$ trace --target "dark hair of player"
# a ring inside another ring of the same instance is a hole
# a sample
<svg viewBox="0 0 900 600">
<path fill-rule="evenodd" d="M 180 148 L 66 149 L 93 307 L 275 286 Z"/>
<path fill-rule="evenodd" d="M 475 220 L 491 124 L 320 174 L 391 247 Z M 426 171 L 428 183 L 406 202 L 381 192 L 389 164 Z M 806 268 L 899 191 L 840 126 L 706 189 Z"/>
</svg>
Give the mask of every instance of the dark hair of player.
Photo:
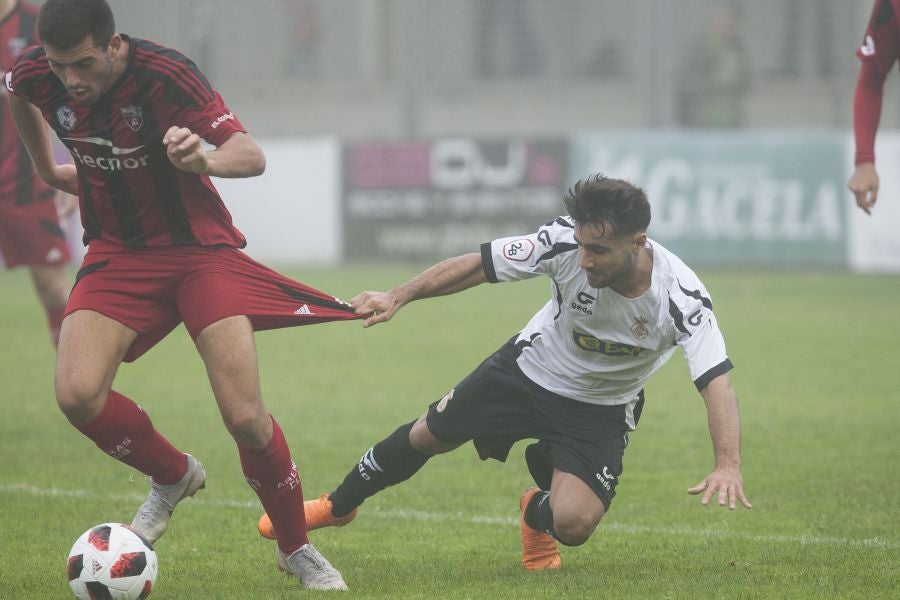
<svg viewBox="0 0 900 600">
<path fill-rule="evenodd" d="M 81 44 L 87 35 L 92 37 L 95 47 L 105 48 L 115 32 L 115 23 L 112 11 L 106 0 L 48 0 L 41 8 L 38 20 L 38 32 L 42 44 L 62 51 Z"/>
<path fill-rule="evenodd" d="M 591 224 L 603 227 L 607 225 L 611 226 L 615 235 L 630 235 L 646 231 L 651 219 L 650 205 L 643 190 L 624 180 L 609 178 L 601 174 L 594 174 L 585 179 L 580 180 L 569 189 L 564 197 L 564 201 L 571 217 L 579 224 Z"/>
</svg>

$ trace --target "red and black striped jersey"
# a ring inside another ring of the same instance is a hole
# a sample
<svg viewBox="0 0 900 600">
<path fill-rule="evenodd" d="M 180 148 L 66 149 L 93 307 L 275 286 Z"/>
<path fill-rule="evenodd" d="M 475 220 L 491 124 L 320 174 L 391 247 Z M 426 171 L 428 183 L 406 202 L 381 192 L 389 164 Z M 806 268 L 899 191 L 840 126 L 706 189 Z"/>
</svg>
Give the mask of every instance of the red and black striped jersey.
<svg viewBox="0 0 900 600">
<path fill-rule="evenodd" d="M 14 202 L 20 205 L 32 204 L 38 196 L 43 197 L 53 193 L 52 189 L 37 177 L 29 156 L 19 136 L 5 97 L 6 90 L 5 86 L 0 86 L 0 204 L 7 202 Z M 38 8 L 20 1 L 13 8 L 11 12 L 0 20 L 0 72 L 4 72 L 12 66 L 25 49 L 37 43 L 36 26 Z"/>
<path fill-rule="evenodd" d="M 25 51 L 5 79 L 8 90 L 37 106 L 72 155 L 78 171 L 78 186 L 85 242 L 98 238 L 133 247 L 185 245 L 243 247 L 246 243 L 208 176 L 177 170 L 168 159 L 162 137 L 171 126 L 186 127 L 212 145 L 219 146 L 233 134 L 246 131 L 194 63 L 178 51 L 148 41 L 122 35 L 129 46 L 126 71 L 93 106 L 77 105 L 51 70 L 44 50 L 40 46 Z"/>
</svg>

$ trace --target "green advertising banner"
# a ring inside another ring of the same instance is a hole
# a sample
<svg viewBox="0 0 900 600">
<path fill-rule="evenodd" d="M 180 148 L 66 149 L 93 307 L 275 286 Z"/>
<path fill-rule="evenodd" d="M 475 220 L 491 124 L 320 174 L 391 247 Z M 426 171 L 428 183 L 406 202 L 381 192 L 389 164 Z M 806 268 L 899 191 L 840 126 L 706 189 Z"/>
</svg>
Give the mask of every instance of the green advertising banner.
<svg viewBox="0 0 900 600">
<path fill-rule="evenodd" d="M 844 267 L 847 262 L 847 203 L 844 190 L 845 135 L 827 133 L 667 132 L 659 133 L 612 132 L 576 138 L 570 156 L 570 179 L 574 181 L 595 172 L 629 180 L 645 190 L 654 210 L 649 235 L 693 265 L 824 266 Z"/>
</svg>

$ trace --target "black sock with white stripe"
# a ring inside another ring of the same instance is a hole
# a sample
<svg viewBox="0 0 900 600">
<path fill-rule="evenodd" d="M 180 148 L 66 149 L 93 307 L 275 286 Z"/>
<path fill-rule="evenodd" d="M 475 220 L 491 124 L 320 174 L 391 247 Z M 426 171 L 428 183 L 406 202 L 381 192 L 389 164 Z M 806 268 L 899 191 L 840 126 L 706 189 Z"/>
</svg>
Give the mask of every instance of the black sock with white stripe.
<svg viewBox="0 0 900 600">
<path fill-rule="evenodd" d="M 533 496 L 526 507 L 523 516 L 526 524 L 533 529 L 549 533 L 552 537 L 557 538 L 553 526 L 553 514 L 550 505 L 550 494 L 546 491 L 540 491 Z"/>
<path fill-rule="evenodd" d="M 388 437 L 376 444 L 365 453 L 358 463 L 346 476 L 338 488 L 331 493 L 330 498 L 333 504 L 332 513 L 338 517 L 348 514 L 365 500 L 389 486 L 405 481 L 417 472 L 431 456 L 415 450 L 408 439 L 415 420 L 400 427 Z"/>
</svg>

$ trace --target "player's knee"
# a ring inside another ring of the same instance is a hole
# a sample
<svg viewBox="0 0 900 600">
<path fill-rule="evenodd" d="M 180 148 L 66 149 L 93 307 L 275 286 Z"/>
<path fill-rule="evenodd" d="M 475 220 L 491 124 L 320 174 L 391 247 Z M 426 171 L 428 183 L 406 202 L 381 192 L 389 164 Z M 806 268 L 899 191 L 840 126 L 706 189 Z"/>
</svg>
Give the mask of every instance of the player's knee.
<svg viewBox="0 0 900 600">
<path fill-rule="evenodd" d="M 222 415 L 224 425 L 235 440 L 251 447 L 261 447 L 266 444 L 271 433 L 269 429 L 270 420 L 267 414 L 260 416 L 256 411 L 249 410 L 234 410 Z"/>
<path fill-rule="evenodd" d="M 433 435 L 428 427 L 425 414 L 416 421 L 411 430 L 409 435 L 410 443 L 415 450 L 423 454 L 434 455 L 445 453 L 459 447 L 462 443 L 446 443 L 439 440 Z"/>
<path fill-rule="evenodd" d="M 105 387 L 79 378 L 67 378 L 58 374 L 55 385 L 56 400 L 60 409 L 69 420 L 82 423 L 90 421 L 100 413 L 105 402 L 108 391 Z"/>
<path fill-rule="evenodd" d="M 596 528 L 598 523 L 588 516 L 576 514 L 562 516 L 554 515 L 554 531 L 558 540 L 562 543 L 568 546 L 576 546 L 584 544 L 590 537 Z"/>
</svg>

